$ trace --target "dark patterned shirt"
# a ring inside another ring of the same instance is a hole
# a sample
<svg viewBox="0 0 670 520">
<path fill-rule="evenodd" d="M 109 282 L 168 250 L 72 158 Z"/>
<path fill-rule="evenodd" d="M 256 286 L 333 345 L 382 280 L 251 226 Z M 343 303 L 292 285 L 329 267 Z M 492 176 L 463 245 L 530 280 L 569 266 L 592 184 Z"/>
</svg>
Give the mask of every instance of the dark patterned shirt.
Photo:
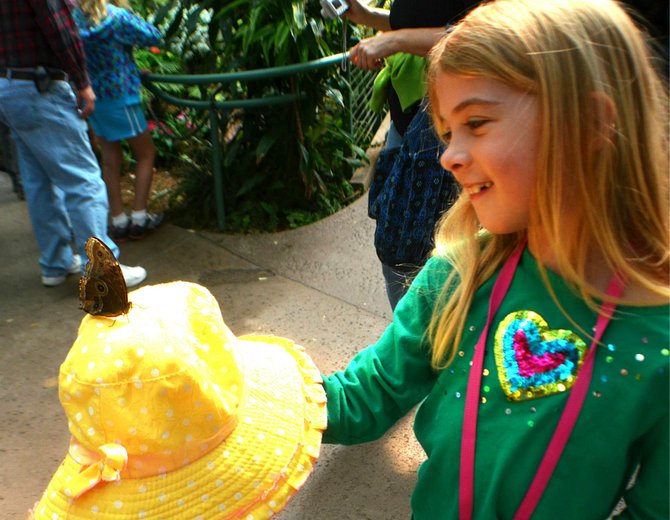
<svg viewBox="0 0 670 520">
<path fill-rule="evenodd" d="M 86 70 L 84 50 L 71 14 L 70 9 L 64 0 L 0 0 L 0 68 L 13 67 L 31 68 L 40 65 L 64 70 L 70 77 L 77 89 L 82 89 L 90 84 Z"/>
</svg>

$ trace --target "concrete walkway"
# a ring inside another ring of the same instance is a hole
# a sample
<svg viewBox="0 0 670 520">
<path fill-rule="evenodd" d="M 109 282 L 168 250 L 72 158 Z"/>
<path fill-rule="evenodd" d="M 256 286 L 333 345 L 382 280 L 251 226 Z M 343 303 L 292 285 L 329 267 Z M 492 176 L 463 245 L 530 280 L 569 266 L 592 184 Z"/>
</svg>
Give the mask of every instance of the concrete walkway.
<svg viewBox="0 0 670 520">
<path fill-rule="evenodd" d="M 188 231 L 168 224 L 144 241 L 121 245 L 123 264 L 142 265 L 149 271 L 148 284 L 179 280 L 195 281 L 207 287 L 218 298 L 225 320 L 235 334 L 262 333 L 288 337 L 303 345 L 324 374 L 343 367 L 358 350 L 377 339 L 390 320 L 390 312 L 372 242 L 374 224 L 366 215 L 366 196 L 334 216 L 297 230 L 272 234 L 242 236 Z M 37 251 L 25 205 L 13 195 L 8 175 L 0 173 L 0 374 L 0 519 L 20 519 L 38 498 L 66 453 L 69 437 L 65 416 L 57 396 L 57 369 L 70 348 L 83 313 L 78 308 L 78 278 L 70 277 L 64 285 L 49 290 L 41 286 Z M 409 518 L 409 496 L 415 482 L 415 472 L 422 455 L 411 430 L 411 417 L 407 417 L 380 441 L 354 447 L 324 446 L 313 476 L 277 518 L 281 520 L 384 520 Z"/>
</svg>

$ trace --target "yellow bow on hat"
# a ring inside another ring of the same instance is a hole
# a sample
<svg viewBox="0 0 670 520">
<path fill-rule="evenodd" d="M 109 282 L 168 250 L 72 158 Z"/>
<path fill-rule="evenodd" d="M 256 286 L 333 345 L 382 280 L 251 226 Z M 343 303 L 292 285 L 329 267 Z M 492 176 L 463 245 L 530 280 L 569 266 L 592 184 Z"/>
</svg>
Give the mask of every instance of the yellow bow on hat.
<svg viewBox="0 0 670 520">
<path fill-rule="evenodd" d="M 126 450 L 123 446 L 113 443 L 109 443 L 99 447 L 99 451 L 101 455 L 100 460 L 83 468 L 81 472 L 73 478 L 70 484 L 70 488 L 73 498 L 78 498 L 101 482 L 113 482 L 119 480 L 121 472 L 125 469 L 128 459 L 128 455 Z"/>
</svg>

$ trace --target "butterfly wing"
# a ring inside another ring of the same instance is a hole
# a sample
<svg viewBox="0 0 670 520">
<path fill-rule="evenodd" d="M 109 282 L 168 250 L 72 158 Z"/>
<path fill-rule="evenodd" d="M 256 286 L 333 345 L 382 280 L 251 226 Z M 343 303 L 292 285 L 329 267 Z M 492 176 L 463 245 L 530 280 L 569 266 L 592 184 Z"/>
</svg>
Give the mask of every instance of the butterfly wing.
<svg viewBox="0 0 670 520">
<path fill-rule="evenodd" d="M 112 317 L 127 313 L 131 305 L 128 299 L 127 287 L 119 264 L 111 250 L 99 239 L 91 236 L 86 243 L 86 250 L 88 261 L 84 274 L 80 280 L 79 290 L 80 294 L 80 308 L 90 314 Z"/>
</svg>

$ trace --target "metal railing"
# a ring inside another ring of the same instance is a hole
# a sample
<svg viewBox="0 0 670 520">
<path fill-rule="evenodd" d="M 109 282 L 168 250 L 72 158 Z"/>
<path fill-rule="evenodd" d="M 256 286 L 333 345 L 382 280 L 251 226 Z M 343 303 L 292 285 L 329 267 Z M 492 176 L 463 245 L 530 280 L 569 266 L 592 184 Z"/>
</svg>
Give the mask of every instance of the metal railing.
<svg viewBox="0 0 670 520">
<path fill-rule="evenodd" d="M 291 103 L 300 99 L 301 92 L 242 99 L 219 99 L 226 84 L 238 82 L 243 83 L 297 75 L 324 68 L 341 65 L 343 71 L 348 74 L 348 89 L 345 93 L 345 105 L 348 111 L 346 124 L 356 143 L 361 143 L 372 136 L 381 120 L 380 116 L 371 111 L 367 105 L 372 88 L 373 74 L 362 72 L 356 69 L 351 70 L 348 64 L 347 51 L 335 55 L 303 63 L 262 69 L 215 74 L 183 75 L 167 75 L 147 74 L 143 75 L 144 86 L 158 98 L 169 104 L 187 108 L 207 110 L 209 114 L 208 119 L 212 150 L 211 155 L 218 228 L 223 231 L 225 224 L 225 213 L 223 187 L 222 144 L 219 137 L 221 128 L 219 113 L 229 114 L 234 109 L 255 109 L 275 105 Z M 158 84 L 203 85 L 218 84 L 206 100 L 181 99 L 168 93 L 159 87 Z"/>
</svg>

